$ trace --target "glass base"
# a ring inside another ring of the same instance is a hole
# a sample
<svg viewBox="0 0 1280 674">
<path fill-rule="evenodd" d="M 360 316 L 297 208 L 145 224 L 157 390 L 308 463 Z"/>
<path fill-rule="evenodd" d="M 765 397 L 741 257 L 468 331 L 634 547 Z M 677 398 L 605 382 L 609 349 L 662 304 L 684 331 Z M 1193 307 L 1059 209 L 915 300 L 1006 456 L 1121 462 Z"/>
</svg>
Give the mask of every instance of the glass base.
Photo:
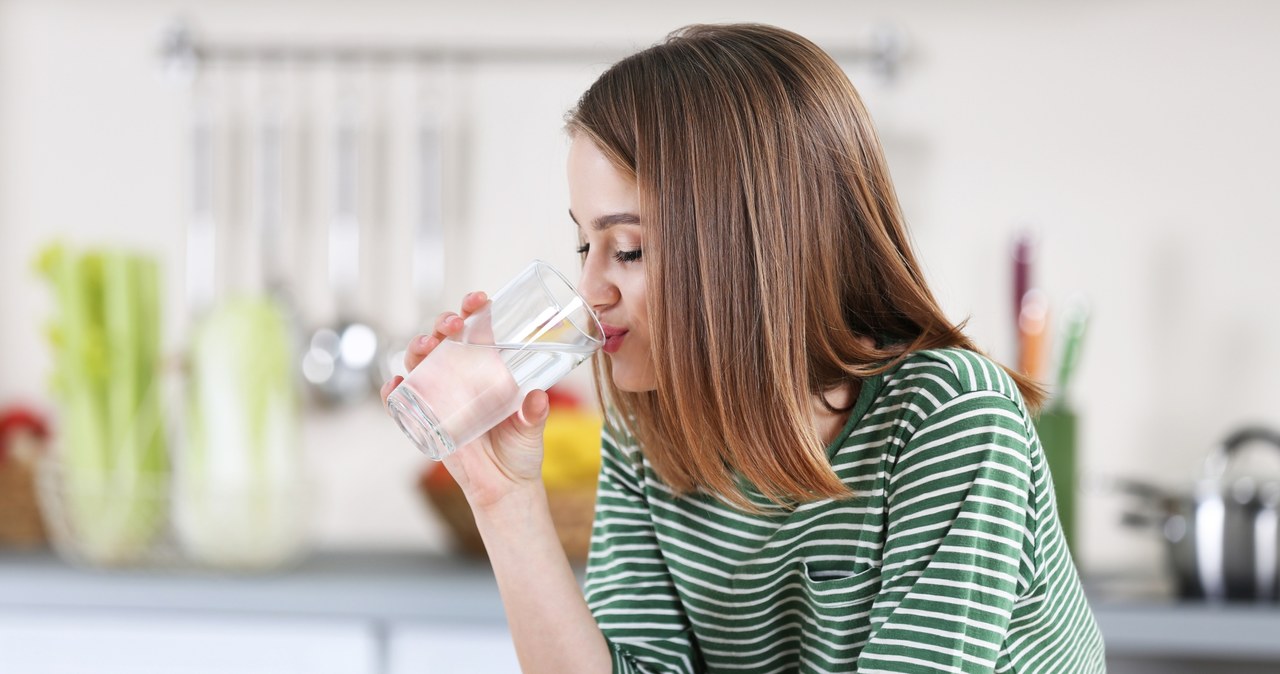
<svg viewBox="0 0 1280 674">
<path fill-rule="evenodd" d="M 390 414 L 402 430 L 427 457 L 438 462 L 456 450 L 456 446 L 429 405 L 408 386 L 402 383 L 388 397 L 388 406 Z"/>
</svg>

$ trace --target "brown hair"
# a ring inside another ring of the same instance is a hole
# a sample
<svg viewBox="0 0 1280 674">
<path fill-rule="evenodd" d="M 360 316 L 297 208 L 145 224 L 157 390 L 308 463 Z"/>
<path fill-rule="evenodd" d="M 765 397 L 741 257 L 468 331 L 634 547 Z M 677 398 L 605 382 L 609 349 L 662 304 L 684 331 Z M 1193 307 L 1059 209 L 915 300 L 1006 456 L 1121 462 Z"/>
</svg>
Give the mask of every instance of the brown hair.
<svg viewBox="0 0 1280 674">
<path fill-rule="evenodd" d="M 645 265 L 656 391 L 627 393 L 613 386 L 608 359 L 596 358 L 596 381 L 604 401 L 617 409 L 660 478 L 679 494 L 701 488 L 747 506 L 735 479 L 739 475 L 772 501 L 782 504 L 852 496 L 831 468 L 810 416 L 811 396 L 890 369 L 913 351 L 944 347 L 977 348 L 940 310 L 914 257 L 879 141 L 859 95 L 837 63 L 810 41 L 787 30 L 756 24 L 688 25 L 658 44 L 612 65 L 584 94 L 567 119 L 568 132 L 589 138 L 621 171 L 635 178 L 645 235 Z M 1025 376 L 1011 372 L 1029 406 L 1039 406 L 1044 393 Z"/>
</svg>

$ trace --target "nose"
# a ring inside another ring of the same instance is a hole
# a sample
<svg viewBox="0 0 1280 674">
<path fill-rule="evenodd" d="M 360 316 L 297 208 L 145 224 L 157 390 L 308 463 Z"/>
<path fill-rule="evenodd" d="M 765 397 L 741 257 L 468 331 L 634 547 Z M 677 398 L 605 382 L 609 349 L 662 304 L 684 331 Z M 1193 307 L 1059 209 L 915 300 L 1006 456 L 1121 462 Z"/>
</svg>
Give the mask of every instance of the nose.
<svg viewBox="0 0 1280 674">
<path fill-rule="evenodd" d="M 577 290 L 593 310 L 598 313 L 616 303 L 620 296 L 617 286 L 610 280 L 602 267 L 597 261 L 601 258 L 588 255 L 588 259 L 583 264 Z"/>
</svg>

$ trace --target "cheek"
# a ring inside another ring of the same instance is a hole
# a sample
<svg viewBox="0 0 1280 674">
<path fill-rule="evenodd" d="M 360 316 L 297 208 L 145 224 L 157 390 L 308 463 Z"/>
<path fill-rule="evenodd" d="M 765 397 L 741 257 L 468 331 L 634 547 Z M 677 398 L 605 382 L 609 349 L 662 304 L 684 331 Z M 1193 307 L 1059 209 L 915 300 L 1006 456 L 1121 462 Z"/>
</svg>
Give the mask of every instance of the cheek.
<svg viewBox="0 0 1280 674">
<path fill-rule="evenodd" d="M 632 331 L 633 335 L 636 339 L 632 343 L 621 373 L 624 377 L 627 389 L 636 392 L 650 391 L 656 389 L 656 379 L 652 333 L 648 319 L 642 304 L 637 308 L 637 315 L 633 316 L 634 321 Z"/>
<path fill-rule="evenodd" d="M 629 279 L 624 291 L 633 328 L 642 328 L 647 335 L 649 324 L 648 305 L 644 278 L 641 274 L 637 278 Z"/>
</svg>

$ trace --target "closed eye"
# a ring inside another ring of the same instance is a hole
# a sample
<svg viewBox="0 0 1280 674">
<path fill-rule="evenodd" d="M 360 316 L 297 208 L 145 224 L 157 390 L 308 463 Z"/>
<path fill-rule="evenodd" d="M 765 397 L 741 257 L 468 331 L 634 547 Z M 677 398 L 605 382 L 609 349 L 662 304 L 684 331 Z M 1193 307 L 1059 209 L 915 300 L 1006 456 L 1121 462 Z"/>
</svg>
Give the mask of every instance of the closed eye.
<svg viewBox="0 0 1280 674">
<path fill-rule="evenodd" d="M 636 249 L 634 250 L 622 250 L 616 251 L 613 255 L 615 261 L 624 264 L 639 261 L 642 257 L 642 249 Z M 590 250 L 590 244 L 585 243 L 576 248 L 576 252 L 582 256 L 586 256 Z"/>
<path fill-rule="evenodd" d="M 624 251 L 616 251 L 614 254 L 614 259 L 620 263 L 628 263 L 637 261 L 642 258 L 642 249 L 634 249 L 636 250 Z"/>
</svg>

